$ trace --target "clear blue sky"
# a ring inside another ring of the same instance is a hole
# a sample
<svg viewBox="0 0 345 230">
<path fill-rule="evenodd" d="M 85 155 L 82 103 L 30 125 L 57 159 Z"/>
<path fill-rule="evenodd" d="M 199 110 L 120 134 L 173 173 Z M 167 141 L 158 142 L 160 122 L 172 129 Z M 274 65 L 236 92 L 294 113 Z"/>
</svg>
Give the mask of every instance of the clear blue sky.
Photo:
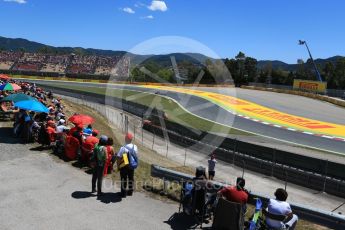
<svg viewBox="0 0 345 230">
<path fill-rule="evenodd" d="M 137 44 L 151 38 L 169 35 L 188 37 L 203 43 L 222 57 L 233 57 L 240 51 L 259 60 L 280 60 L 290 63 L 295 63 L 298 58 L 308 58 L 305 48 L 297 45 L 298 39 L 306 39 L 315 58 L 324 58 L 336 55 L 345 55 L 345 0 L 339 0 L 216 0 L 164 0 L 165 4 L 159 3 L 152 4 L 152 0 L 0 0 L 0 6 L 1 36 L 16 38 L 20 37 L 54 46 L 79 46 L 89 48 L 96 48 L 118 50 L 128 50 Z"/>
</svg>

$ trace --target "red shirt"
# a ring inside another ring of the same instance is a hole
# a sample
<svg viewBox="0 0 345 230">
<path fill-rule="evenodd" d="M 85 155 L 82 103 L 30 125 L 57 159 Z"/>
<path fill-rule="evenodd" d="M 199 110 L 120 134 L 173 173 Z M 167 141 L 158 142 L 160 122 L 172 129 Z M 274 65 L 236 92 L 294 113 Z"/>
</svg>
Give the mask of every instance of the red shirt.
<svg viewBox="0 0 345 230">
<path fill-rule="evenodd" d="M 71 160 L 75 160 L 77 158 L 77 154 L 79 146 L 80 146 L 79 141 L 78 139 L 72 136 L 67 136 L 65 144 L 65 156 Z"/>
<path fill-rule="evenodd" d="M 246 204 L 248 200 L 248 196 L 247 192 L 243 191 L 244 190 L 239 190 L 234 186 L 231 186 L 223 188 L 220 192 L 221 194 L 221 195 L 225 197 L 228 200 L 232 202 L 240 203 L 242 204 Z"/>
<path fill-rule="evenodd" d="M 55 133 L 56 135 L 55 129 L 49 126 L 46 128 L 46 130 L 49 136 L 50 142 L 54 142 L 55 140 Z"/>
<path fill-rule="evenodd" d="M 93 151 L 94 148 L 97 143 L 98 145 L 99 139 L 96 137 L 92 136 L 88 136 L 85 140 L 83 144 L 82 145 L 83 148 L 88 151 Z"/>
<path fill-rule="evenodd" d="M 72 127 L 74 128 L 71 128 L 68 134 L 68 135 L 72 136 L 74 132 L 78 130 L 77 127 Z"/>
</svg>

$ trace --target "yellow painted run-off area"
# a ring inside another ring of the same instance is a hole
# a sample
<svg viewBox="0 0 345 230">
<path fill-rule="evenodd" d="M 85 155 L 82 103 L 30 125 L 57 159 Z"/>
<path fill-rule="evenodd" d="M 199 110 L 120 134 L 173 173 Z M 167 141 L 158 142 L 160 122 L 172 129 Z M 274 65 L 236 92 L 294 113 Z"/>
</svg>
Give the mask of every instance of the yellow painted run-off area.
<svg viewBox="0 0 345 230">
<path fill-rule="evenodd" d="M 306 118 L 293 115 L 285 113 L 269 108 L 244 100 L 231 96 L 210 92 L 184 88 L 178 87 L 174 87 L 150 85 L 146 85 L 142 87 L 152 88 L 171 91 L 187 94 L 200 97 L 212 102 L 225 109 L 234 113 L 249 117 L 255 119 L 259 121 L 266 122 L 288 128 L 294 129 L 305 132 L 309 132 L 314 134 L 327 135 L 325 136 L 344 138 L 345 136 L 345 126 Z"/>
</svg>

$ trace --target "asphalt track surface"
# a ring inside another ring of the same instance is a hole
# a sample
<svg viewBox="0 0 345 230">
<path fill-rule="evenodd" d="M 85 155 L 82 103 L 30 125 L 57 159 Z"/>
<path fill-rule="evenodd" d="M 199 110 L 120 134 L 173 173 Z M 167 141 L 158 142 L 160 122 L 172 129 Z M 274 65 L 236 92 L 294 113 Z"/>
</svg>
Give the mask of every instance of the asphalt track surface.
<svg viewBox="0 0 345 230">
<path fill-rule="evenodd" d="M 325 138 L 292 131 L 263 124 L 234 115 L 219 106 L 208 101 L 202 98 L 181 93 L 160 90 L 159 94 L 175 99 L 178 102 L 187 110 L 201 117 L 226 125 L 239 129 L 247 131 L 276 140 L 287 142 L 291 145 L 300 145 L 308 147 L 312 147 L 321 150 L 345 154 L 345 142 Z M 292 95 L 267 92 L 253 90 L 217 88 L 196 88 L 199 90 L 211 91 L 233 96 L 250 101 L 271 108 L 294 115 L 303 116 L 308 118 L 340 124 L 344 124 L 345 110 L 339 107 L 327 103 L 312 99 Z M 144 92 L 157 93 L 158 89 L 151 89 L 130 85 L 116 85 L 108 84 L 86 83 L 68 82 L 69 86 L 77 85 L 87 87 L 102 87 L 115 88 Z M 56 86 L 66 85 L 66 82 L 54 82 Z M 39 81 L 40 84 L 44 84 L 45 82 Z M 47 82 L 50 86 L 52 82 Z"/>
</svg>

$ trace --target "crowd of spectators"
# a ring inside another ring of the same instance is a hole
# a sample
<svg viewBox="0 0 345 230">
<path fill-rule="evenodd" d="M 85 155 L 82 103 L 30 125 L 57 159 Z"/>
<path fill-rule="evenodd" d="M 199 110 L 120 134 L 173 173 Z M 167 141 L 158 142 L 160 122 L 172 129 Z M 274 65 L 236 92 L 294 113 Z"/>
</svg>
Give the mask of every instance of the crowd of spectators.
<svg viewBox="0 0 345 230">
<path fill-rule="evenodd" d="M 43 62 L 43 66 L 40 71 L 45 72 L 54 72 L 63 73 L 65 72 L 67 67 L 70 60 L 70 56 L 68 55 L 47 55 L 47 57 L 44 63 Z"/>
<path fill-rule="evenodd" d="M 130 61 L 129 57 L 111 56 L 85 55 L 77 55 L 73 54 L 67 55 L 59 55 L 35 53 L 12 52 L 2 51 L 0 54 L 0 70 L 28 71 L 33 72 L 48 72 L 76 74 L 105 75 L 111 75 L 124 77 L 129 76 L 129 69 Z"/>
<path fill-rule="evenodd" d="M 95 74 L 102 75 L 110 75 L 114 68 L 115 69 L 119 63 L 121 57 L 117 56 L 111 57 L 104 56 L 100 56 L 97 60 Z"/>
<path fill-rule="evenodd" d="M 85 74 L 93 74 L 95 71 L 96 66 L 96 62 L 98 57 L 96 56 L 76 55 L 72 55 L 71 61 L 66 71 L 67 73 L 80 74 L 84 73 Z"/>
<path fill-rule="evenodd" d="M 13 120 L 13 135 L 25 143 L 36 142 L 40 144 L 42 149 L 48 148 L 53 150 L 53 153 L 66 160 L 77 160 L 82 165 L 91 167 L 93 173 L 92 180 L 92 192 L 96 192 L 100 197 L 102 194 L 102 181 L 104 176 L 112 173 L 114 163 L 117 162 L 121 177 L 121 192 L 123 198 L 127 195 L 132 195 L 134 187 L 134 168 L 131 168 L 129 156 L 134 156 L 137 162 L 137 146 L 131 143 L 133 135 L 128 132 L 125 138 L 125 145 L 116 153 L 114 149 L 114 140 L 110 137 L 104 135 L 100 135 L 100 131 L 93 127 L 94 118 L 87 115 L 75 113 L 68 118 L 65 113 L 65 108 L 60 97 L 55 97 L 51 91 L 45 91 L 41 88 L 37 87 L 35 83 L 31 83 L 12 80 L 0 80 L 0 85 L 9 83 L 18 85 L 21 89 L 14 91 L 5 90 L 0 92 L 1 109 L 0 113 L 6 113 L 11 115 Z M 19 96 L 26 97 L 22 100 L 30 100 L 34 103 L 41 103 L 47 108 L 46 112 L 38 112 L 30 106 L 31 110 L 27 110 L 15 103 L 12 96 Z"/>
<path fill-rule="evenodd" d="M 14 64 L 17 61 L 21 58 L 22 54 L 23 53 L 17 52 L 12 52 L 2 51 L 4 52 L 0 52 L 0 69 L 7 70 L 9 70 Z"/>
<path fill-rule="evenodd" d="M 35 53 L 23 53 L 23 54 L 19 59 L 13 66 L 12 68 L 13 70 L 22 71 L 30 71 L 37 72 L 41 69 L 46 58 L 46 55 Z"/>
</svg>

